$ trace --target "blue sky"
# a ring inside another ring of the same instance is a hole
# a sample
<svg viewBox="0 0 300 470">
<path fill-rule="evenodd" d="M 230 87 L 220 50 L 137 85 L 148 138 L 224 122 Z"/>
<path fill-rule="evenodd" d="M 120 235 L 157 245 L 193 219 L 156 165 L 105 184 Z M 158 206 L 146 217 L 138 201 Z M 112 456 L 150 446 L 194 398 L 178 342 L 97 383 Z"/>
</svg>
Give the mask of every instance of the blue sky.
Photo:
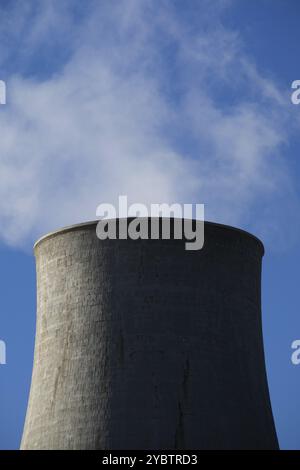
<svg viewBox="0 0 300 470">
<path fill-rule="evenodd" d="M 32 245 L 38 236 L 62 226 L 95 218 L 96 207 L 102 202 L 117 202 L 118 194 L 127 194 L 130 202 L 149 203 L 154 202 L 205 203 L 206 219 L 237 226 L 253 232 L 263 240 L 266 250 L 263 269 L 263 318 L 265 350 L 272 404 L 281 448 L 300 449 L 300 413 L 298 402 L 300 379 L 300 367 L 291 363 L 291 342 L 300 338 L 298 283 L 300 254 L 299 231 L 300 187 L 300 166 L 298 152 L 300 141 L 300 107 L 291 103 L 291 82 L 300 78 L 298 55 L 300 6 L 298 0 L 267 0 L 107 1 L 27 1 L 10 0 L 0 2 L 0 78 L 7 84 L 7 104 L 0 107 L 0 259 L 1 293 L 0 338 L 7 344 L 7 364 L 0 367 L 1 400 L 0 405 L 0 448 L 19 448 L 30 382 L 33 353 L 35 318 L 35 272 Z"/>
</svg>

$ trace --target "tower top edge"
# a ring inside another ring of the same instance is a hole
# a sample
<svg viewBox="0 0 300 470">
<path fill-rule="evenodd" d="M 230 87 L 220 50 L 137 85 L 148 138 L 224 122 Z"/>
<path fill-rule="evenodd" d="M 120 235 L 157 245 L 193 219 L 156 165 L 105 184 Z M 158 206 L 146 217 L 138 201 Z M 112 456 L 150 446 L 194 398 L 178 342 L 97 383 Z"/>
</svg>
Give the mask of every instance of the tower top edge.
<svg viewBox="0 0 300 470">
<path fill-rule="evenodd" d="M 89 230 L 96 229 L 99 220 L 94 220 L 65 226 L 47 233 L 36 240 L 33 246 L 33 250 L 44 241 L 59 235 L 70 232 L 74 231 L 83 230 Z M 263 256 L 265 252 L 264 243 L 255 235 L 243 229 L 229 225 L 205 220 L 204 222 L 204 226 L 214 227 L 221 230 L 236 232 L 248 237 L 256 241 L 260 247 L 262 251 Z M 140 219 L 155 219 L 155 217 L 140 217 Z M 130 221 L 136 218 L 134 217 L 130 217 L 126 220 Z M 165 217 L 158 217 L 159 219 L 163 219 Z M 191 219 L 195 222 L 196 222 L 196 219 Z M 120 220 L 120 218 L 116 218 L 116 220 Z M 111 218 L 106 220 L 112 220 Z"/>
</svg>

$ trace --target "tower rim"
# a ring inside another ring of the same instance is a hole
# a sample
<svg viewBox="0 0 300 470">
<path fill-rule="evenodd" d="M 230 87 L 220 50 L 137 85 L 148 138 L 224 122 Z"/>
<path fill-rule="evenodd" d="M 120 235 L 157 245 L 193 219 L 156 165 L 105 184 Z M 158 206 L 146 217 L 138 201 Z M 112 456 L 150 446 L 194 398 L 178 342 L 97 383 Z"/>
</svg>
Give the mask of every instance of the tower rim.
<svg viewBox="0 0 300 470">
<path fill-rule="evenodd" d="M 49 232 L 43 235 L 37 239 L 33 246 L 33 250 L 35 251 L 37 247 L 44 241 L 64 233 L 80 230 L 84 228 L 89 228 L 96 227 L 100 219 L 98 219 L 64 226 L 55 230 Z M 212 226 L 218 229 L 223 230 L 227 230 L 239 233 L 243 235 L 256 241 L 260 247 L 262 251 L 262 257 L 265 252 L 264 243 L 255 235 L 248 231 L 237 227 L 212 221 L 204 220 L 204 226 Z M 163 219 L 166 217 L 138 217 L 141 219 Z M 125 217 L 129 221 L 135 219 L 135 217 Z M 106 219 L 109 220 L 119 220 L 124 218 L 117 217 L 114 219 Z M 196 222 L 196 219 L 188 219 L 194 222 Z M 173 217 L 171 219 L 179 219 Z M 181 220 L 189 220 L 183 218 Z"/>
</svg>

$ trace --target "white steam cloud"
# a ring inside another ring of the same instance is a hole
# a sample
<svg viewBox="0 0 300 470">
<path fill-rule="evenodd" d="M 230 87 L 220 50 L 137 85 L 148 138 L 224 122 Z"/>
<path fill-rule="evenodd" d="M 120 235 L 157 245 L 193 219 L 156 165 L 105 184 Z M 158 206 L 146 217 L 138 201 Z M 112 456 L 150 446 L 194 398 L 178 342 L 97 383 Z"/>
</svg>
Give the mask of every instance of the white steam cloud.
<svg viewBox="0 0 300 470">
<path fill-rule="evenodd" d="M 283 96 L 274 83 L 262 75 L 244 53 L 242 40 L 238 32 L 229 30 L 222 23 L 222 10 L 231 6 L 227 1 L 214 2 L 214 12 L 207 1 L 197 2 L 182 15 L 175 7 L 176 2 L 131 1 L 83 2 L 85 10 L 74 2 L 54 2 L 49 0 L 37 8 L 36 2 L 13 2 L 9 8 L 1 7 L 0 39 L 6 38 L 0 48 L 1 70 L 7 70 L 7 105 L 0 110 L 0 237 L 6 243 L 18 246 L 27 246 L 43 233 L 69 224 L 94 219 L 97 205 L 103 202 L 117 203 L 118 194 L 127 194 L 130 202 L 152 203 L 156 202 L 205 203 L 206 219 L 242 226 L 268 238 L 269 234 L 280 234 L 280 226 L 291 213 L 296 200 L 291 177 L 283 156 L 289 130 L 289 99 Z"/>
</svg>

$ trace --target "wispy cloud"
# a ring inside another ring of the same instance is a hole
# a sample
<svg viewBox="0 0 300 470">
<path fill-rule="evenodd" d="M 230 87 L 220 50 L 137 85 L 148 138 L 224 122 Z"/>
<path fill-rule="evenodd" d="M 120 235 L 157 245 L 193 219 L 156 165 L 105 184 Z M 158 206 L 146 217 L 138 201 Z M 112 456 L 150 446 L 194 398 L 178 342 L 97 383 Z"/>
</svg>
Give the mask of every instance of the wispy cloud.
<svg viewBox="0 0 300 470">
<path fill-rule="evenodd" d="M 116 202 L 118 194 L 127 194 L 131 202 L 197 202 L 206 204 L 206 218 L 220 222 L 237 224 L 267 237 L 280 227 L 285 206 L 296 202 L 292 179 L 282 153 L 288 139 L 289 103 L 271 80 L 265 77 L 243 52 L 243 42 L 239 32 L 228 29 L 222 22 L 222 11 L 230 6 L 230 2 L 215 2 L 213 11 L 210 2 L 192 2 L 185 10 L 179 2 L 128 1 L 124 2 L 84 2 L 85 10 L 76 2 L 48 2 L 37 8 L 34 2 L 12 2 L 10 8 L 1 10 L 0 38 L 7 38 L 1 44 L 2 70 L 8 69 L 8 104 L 0 112 L 0 237 L 7 243 L 24 246 L 46 231 L 65 225 L 95 218 L 95 207 L 102 202 Z"/>
</svg>

